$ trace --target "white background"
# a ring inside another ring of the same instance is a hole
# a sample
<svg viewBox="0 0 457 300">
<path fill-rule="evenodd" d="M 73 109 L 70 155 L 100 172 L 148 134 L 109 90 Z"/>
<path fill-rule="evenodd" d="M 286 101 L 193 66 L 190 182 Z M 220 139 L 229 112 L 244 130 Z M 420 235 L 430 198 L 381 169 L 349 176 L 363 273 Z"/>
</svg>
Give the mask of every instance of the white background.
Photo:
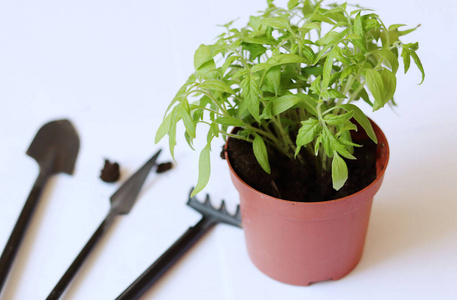
<svg viewBox="0 0 457 300">
<path fill-rule="evenodd" d="M 154 136 L 168 103 L 193 70 L 193 53 L 200 43 L 209 43 L 223 30 L 216 26 L 238 18 L 236 26 L 244 25 L 249 15 L 266 6 L 264 0 L 125 1 L 113 0 L 49 1 L 0 0 L 0 249 L 3 249 L 38 172 L 37 164 L 25 152 L 38 129 L 47 121 L 68 117 L 79 131 L 81 146 L 74 176 L 62 175 L 54 176 L 46 188 L 16 260 L 1 299 L 35 300 L 45 298 L 108 212 L 110 194 L 160 147 L 164 148 L 160 162 L 170 160 L 166 141 L 154 145 Z M 420 41 L 420 54 L 427 74 L 426 82 L 419 87 L 420 74 L 413 64 L 409 76 L 399 75 L 396 97 L 398 108 L 369 115 L 382 127 L 390 142 L 391 158 L 383 186 L 375 198 L 364 255 L 356 269 L 342 280 L 315 284 L 309 287 L 295 287 L 276 282 L 259 272 L 251 263 L 246 252 L 242 230 L 221 224 L 209 233 L 156 285 L 145 295 L 144 299 L 355 299 L 457 299 L 457 174 L 456 96 L 457 3 L 453 0 L 423 0 L 381 1 L 371 0 L 358 3 L 376 10 L 387 24 L 402 23 L 412 26 L 423 24 L 420 29 L 406 38 L 406 42 Z M 185 205 L 190 187 L 195 184 L 198 153 L 189 151 L 182 138 L 176 150 L 177 168 L 163 175 L 151 174 L 136 205 L 128 216 L 120 217 L 80 271 L 65 295 L 65 299 L 114 299 L 182 233 L 199 219 L 199 215 Z M 221 142 L 213 145 L 213 173 L 207 190 L 216 204 L 224 197 L 233 212 L 237 203 L 237 193 L 228 181 L 227 165 L 218 158 Z M 121 163 L 122 178 L 118 184 L 105 184 L 98 177 L 105 157 Z"/>
</svg>

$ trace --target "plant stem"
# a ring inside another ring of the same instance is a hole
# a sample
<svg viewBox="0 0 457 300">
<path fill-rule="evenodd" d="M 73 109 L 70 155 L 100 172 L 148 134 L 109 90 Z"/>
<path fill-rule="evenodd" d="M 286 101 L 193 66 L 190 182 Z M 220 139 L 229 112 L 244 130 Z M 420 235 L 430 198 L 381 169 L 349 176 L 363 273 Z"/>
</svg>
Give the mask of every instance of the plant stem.
<svg viewBox="0 0 457 300">
<path fill-rule="evenodd" d="M 197 107 L 204 110 L 215 114 L 221 116 L 227 116 L 217 111 L 204 107 Z"/>
<path fill-rule="evenodd" d="M 364 87 L 365 86 L 365 82 L 363 82 L 365 81 L 361 82 L 359 87 L 354 91 L 347 103 L 349 104 L 350 103 L 353 101 Z"/>
<path fill-rule="evenodd" d="M 248 125 L 246 125 L 245 128 L 251 130 L 255 131 L 256 132 L 261 135 L 262 135 L 270 139 L 271 140 L 276 143 L 280 143 L 280 141 L 272 134 L 268 132 L 262 130 L 258 128 Z"/>
<path fill-rule="evenodd" d="M 222 111 L 224 116 L 230 116 L 227 111 L 225 107 L 220 104 L 214 97 L 212 94 L 204 90 L 198 89 L 196 90 L 190 90 L 192 91 L 188 92 L 188 95 L 190 95 L 193 93 L 201 93 L 209 97 L 216 106 Z"/>
</svg>

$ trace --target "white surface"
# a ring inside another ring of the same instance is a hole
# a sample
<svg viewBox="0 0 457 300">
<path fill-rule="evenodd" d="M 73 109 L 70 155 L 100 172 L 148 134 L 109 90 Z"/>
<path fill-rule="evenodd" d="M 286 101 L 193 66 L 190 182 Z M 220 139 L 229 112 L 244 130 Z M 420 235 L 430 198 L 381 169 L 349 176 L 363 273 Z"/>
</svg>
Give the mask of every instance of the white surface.
<svg viewBox="0 0 457 300">
<path fill-rule="evenodd" d="M 108 212 L 110 196 L 120 184 L 105 184 L 98 177 L 105 157 L 120 162 L 123 182 L 160 146 L 167 150 L 166 142 L 154 146 L 153 138 L 167 105 L 193 68 L 193 53 L 200 43 L 210 43 L 221 30 L 217 25 L 239 17 L 238 26 L 242 25 L 250 14 L 264 7 L 264 0 L 126 1 L 85 0 L 81 1 L 0 1 L 0 166 L 0 250 L 4 246 L 38 172 L 37 164 L 25 152 L 38 129 L 49 120 L 68 118 L 75 124 L 81 139 L 81 148 L 74 176 L 61 175 L 53 177 L 40 202 L 1 298 L 25 300 L 44 299 Z M 387 134 L 391 148 L 391 159 L 384 183 L 375 200 L 363 259 L 353 272 L 340 281 L 320 283 L 307 287 L 294 287 L 275 282 L 259 272 L 250 262 L 245 249 L 242 230 L 222 225 L 212 231 L 151 290 L 143 299 L 431 299 L 457 299 L 457 185 L 455 95 L 457 5 L 454 0 L 428 1 L 424 0 L 380 1 L 371 0 L 358 3 L 374 8 L 388 24 L 403 23 L 413 26 L 422 23 L 422 28 L 408 37 L 408 41 L 420 41 L 420 54 L 427 72 L 426 82 L 419 87 L 420 75 L 414 66 L 408 77 L 400 76 L 396 97 L 399 106 L 395 113 L 387 109 L 371 116 Z M 114 299 L 182 233 L 199 219 L 199 215 L 185 205 L 189 188 L 196 182 L 197 153 L 191 152 L 182 141 L 175 152 L 179 166 L 165 175 L 151 175 L 136 205 L 128 216 L 120 218 L 89 258 L 65 295 L 65 299 Z M 233 211 L 237 202 L 237 194 L 229 182 L 224 162 L 218 159 L 219 145 L 213 145 L 213 176 L 207 189 L 215 202 L 224 197 Z M 169 151 L 163 151 L 160 161 L 170 160 Z"/>
</svg>

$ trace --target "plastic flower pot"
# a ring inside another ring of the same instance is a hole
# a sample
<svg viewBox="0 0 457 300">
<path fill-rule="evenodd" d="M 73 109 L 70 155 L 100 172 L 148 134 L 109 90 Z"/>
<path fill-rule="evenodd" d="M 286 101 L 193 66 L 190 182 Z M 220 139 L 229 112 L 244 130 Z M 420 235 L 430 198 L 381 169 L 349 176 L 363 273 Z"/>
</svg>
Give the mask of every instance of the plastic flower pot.
<svg viewBox="0 0 457 300">
<path fill-rule="evenodd" d="M 261 193 L 248 185 L 236 174 L 232 168 L 227 153 L 226 158 L 229 166 L 231 178 L 235 187 L 239 191 L 242 221 L 248 253 L 251 260 L 258 269 L 275 280 L 292 285 L 306 286 L 315 282 L 340 279 L 353 270 L 360 260 L 362 255 L 369 221 L 373 197 L 380 188 L 389 158 L 389 147 L 385 136 L 378 126 L 372 121 L 373 128 L 378 140 L 376 165 L 377 177 L 371 184 L 358 192 L 343 198 L 329 201 L 317 202 L 297 202 L 284 200 Z"/>
</svg>

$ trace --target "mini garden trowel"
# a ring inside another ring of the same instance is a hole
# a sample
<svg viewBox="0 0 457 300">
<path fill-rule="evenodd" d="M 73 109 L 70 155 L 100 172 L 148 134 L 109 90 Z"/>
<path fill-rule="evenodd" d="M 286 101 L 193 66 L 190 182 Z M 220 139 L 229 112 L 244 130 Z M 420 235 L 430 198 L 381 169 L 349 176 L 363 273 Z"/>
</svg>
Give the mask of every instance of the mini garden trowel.
<svg viewBox="0 0 457 300">
<path fill-rule="evenodd" d="M 76 159 L 79 151 L 79 138 L 77 133 L 72 124 L 67 120 L 56 120 L 48 123 L 42 126 L 35 137 L 26 153 L 38 162 L 40 170 L 39 174 L 8 240 L 0 259 L 0 293 L 7 278 L 8 274 L 34 212 L 40 198 L 40 196 L 48 180 L 53 174 L 62 173 L 73 174 Z"/>
<path fill-rule="evenodd" d="M 114 219 L 119 215 L 123 215 L 128 214 L 133 206 L 142 187 L 151 169 L 156 163 L 157 158 L 162 150 L 160 150 L 151 158 L 133 175 L 110 197 L 111 207 L 108 214 L 76 258 L 56 285 L 46 300 L 59 299 L 91 251 L 104 234 L 110 227 L 113 223 Z"/>
<path fill-rule="evenodd" d="M 226 209 L 225 203 L 223 200 L 219 209 L 214 208 L 211 204 L 209 195 L 207 195 L 204 203 L 199 202 L 195 197 L 189 197 L 187 205 L 198 211 L 203 215 L 201 219 L 195 226 L 191 227 L 141 275 L 120 295 L 115 300 L 137 300 L 173 266 L 205 233 L 215 225 L 219 223 L 223 223 L 239 227 L 241 227 L 241 216 L 239 206 L 237 206 L 236 214 L 230 215 Z"/>
</svg>

